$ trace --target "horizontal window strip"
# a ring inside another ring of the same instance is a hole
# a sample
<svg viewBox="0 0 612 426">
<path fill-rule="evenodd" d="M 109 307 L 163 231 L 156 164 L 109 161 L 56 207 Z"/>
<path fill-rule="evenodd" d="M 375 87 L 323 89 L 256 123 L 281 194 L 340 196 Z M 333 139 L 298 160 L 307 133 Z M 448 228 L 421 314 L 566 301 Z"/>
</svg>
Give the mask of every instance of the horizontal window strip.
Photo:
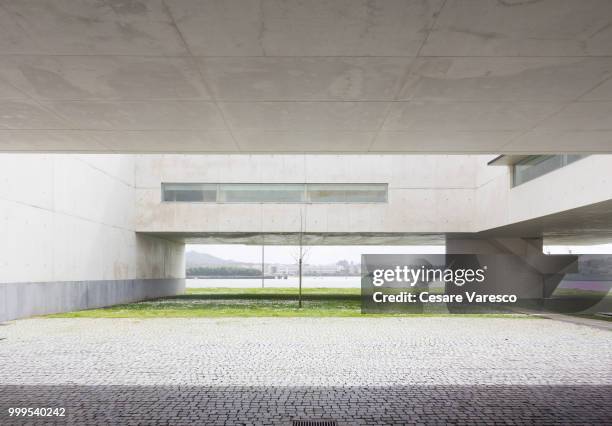
<svg viewBox="0 0 612 426">
<path fill-rule="evenodd" d="M 282 183 L 162 183 L 162 201 L 168 202 L 217 203 L 386 203 L 388 198 L 388 183 L 371 183 L 367 184 L 353 183 L 318 183 L 306 184 Z"/>
<path fill-rule="evenodd" d="M 588 155 L 573 155 L 566 154 L 562 155 L 538 155 L 528 156 L 512 166 L 512 185 L 515 187 L 566 166 L 587 156 Z"/>
</svg>

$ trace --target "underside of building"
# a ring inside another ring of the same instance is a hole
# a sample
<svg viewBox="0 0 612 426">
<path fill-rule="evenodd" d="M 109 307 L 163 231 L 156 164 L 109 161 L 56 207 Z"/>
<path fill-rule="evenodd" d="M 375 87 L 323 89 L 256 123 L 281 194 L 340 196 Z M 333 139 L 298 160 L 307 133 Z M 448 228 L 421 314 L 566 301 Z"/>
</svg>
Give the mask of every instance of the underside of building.
<svg viewBox="0 0 612 426">
<path fill-rule="evenodd" d="M 612 229 L 612 3 L 606 0 L 520 1 L 516 0 L 256 1 L 0 1 L 0 320 L 103 306 L 179 293 L 184 290 L 186 243 L 376 245 L 445 244 L 450 251 L 526 253 L 545 244 L 599 244 L 609 242 Z"/>
</svg>

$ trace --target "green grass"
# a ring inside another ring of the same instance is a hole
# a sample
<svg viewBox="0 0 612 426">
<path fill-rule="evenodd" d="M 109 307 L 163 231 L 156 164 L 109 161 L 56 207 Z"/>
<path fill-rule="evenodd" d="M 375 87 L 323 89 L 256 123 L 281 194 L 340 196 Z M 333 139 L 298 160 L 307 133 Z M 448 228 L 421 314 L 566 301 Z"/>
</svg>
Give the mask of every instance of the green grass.
<svg viewBox="0 0 612 426">
<path fill-rule="evenodd" d="M 50 318 L 164 318 L 175 317 L 179 318 L 204 317 L 362 317 L 360 302 L 360 289 L 319 288 L 303 290 L 303 307 L 298 309 L 297 292 L 295 288 L 254 289 L 234 288 L 208 288 L 204 289 L 187 289 L 187 294 L 140 302 L 96 309 L 49 315 Z M 367 315 L 367 317 L 376 316 L 439 316 L 456 315 L 430 308 L 426 313 L 412 314 Z M 523 315 L 508 313 L 463 314 L 461 315 L 468 317 L 527 317 Z"/>
</svg>

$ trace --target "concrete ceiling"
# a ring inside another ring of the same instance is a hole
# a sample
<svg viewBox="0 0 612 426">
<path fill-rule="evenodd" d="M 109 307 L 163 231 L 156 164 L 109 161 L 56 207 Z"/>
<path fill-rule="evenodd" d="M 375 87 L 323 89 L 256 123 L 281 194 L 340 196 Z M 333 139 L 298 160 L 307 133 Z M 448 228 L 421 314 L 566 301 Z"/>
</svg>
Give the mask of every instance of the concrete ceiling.
<svg viewBox="0 0 612 426">
<path fill-rule="evenodd" d="M 185 0 L 146 1 L 128 0 L 0 0 L 0 151 L 189 152 L 352 152 L 485 153 L 612 152 L 612 1 L 608 0 Z"/>
</svg>

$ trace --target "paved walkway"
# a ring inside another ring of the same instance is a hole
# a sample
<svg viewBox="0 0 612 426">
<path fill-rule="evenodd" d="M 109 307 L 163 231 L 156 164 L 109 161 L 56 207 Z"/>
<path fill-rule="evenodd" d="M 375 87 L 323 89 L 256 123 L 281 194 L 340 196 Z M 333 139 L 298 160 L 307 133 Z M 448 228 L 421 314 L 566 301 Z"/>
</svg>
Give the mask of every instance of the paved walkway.
<svg viewBox="0 0 612 426">
<path fill-rule="evenodd" d="M 544 319 L 447 318 L 390 318 L 335 318 L 151 319 L 37 319 L 17 321 L 0 328 L 0 378 L 0 424 L 24 424 L 6 416 L 8 407 L 66 407 L 67 418 L 34 419 L 33 423 L 138 424 L 270 424 L 289 425 L 293 419 L 336 419 L 341 424 L 495 424 L 604 424 L 612 422 L 612 335 L 609 331 Z"/>
<path fill-rule="evenodd" d="M 612 322 L 604 319 L 600 319 L 586 318 L 569 315 L 554 313 L 545 313 L 534 311 L 529 311 L 523 310 L 524 313 L 538 317 L 546 318 L 551 320 L 572 323 L 574 324 L 588 326 L 605 330 L 612 332 Z"/>
</svg>

